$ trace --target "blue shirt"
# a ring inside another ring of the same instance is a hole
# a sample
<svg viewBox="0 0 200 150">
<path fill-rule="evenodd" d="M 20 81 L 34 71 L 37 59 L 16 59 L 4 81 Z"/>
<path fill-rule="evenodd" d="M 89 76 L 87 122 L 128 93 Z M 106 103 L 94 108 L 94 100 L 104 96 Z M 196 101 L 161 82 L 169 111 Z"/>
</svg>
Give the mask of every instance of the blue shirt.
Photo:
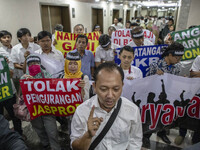
<svg viewBox="0 0 200 150">
<path fill-rule="evenodd" d="M 90 80 L 92 79 L 91 72 L 91 67 L 94 67 L 94 56 L 92 52 L 88 50 L 85 50 L 85 54 L 82 56 L 81 57 L 81 69 L 82 73 L 88 76 Z M 76 49 L 74 50 L 73 51 L 73 52 L 77 52 L 77 49 Z"/>
</svg>

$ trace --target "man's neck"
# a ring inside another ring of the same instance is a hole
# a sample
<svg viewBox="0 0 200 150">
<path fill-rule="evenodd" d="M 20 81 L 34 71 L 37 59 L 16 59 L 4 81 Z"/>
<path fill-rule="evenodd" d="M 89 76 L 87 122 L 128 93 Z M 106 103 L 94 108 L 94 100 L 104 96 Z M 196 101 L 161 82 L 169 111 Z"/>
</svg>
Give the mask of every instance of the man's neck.
<svg viewBox="0 0 200 150">
<path fill-rule="evenodd" d="M 51 48 L 47 50 L 43 50 L 42 49 L 43 53 L 49 54 L 52 50 L 52 48 Z"/>
<path fill-rule="evenodd" d="M 128 69 L 132 66 L 125 66 L 122 64 L 120 65 L 123 70 L 130 70 Z"/>
<path fill-rule="evenodd" d="M 78 50 L 77 48 L 77 50 L 82 57 L 85 53 L 85 50 Z"/>
<path fill-rule="evenodd" d="M 29 45 L 29 43 L 22 43 L 23 48 L 27 49 Z"/>
</svg>

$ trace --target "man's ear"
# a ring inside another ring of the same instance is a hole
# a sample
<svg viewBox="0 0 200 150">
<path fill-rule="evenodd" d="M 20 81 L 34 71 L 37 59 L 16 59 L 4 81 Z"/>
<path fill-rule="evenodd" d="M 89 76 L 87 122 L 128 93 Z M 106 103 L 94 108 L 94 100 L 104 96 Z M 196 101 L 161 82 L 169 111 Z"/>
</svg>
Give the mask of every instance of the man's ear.
<svg viewBox="0 0 200 150">
<path fill-rule="evenodd" d="M 92 84 L 95 94 L 96 92 L 96 83 L 94 81 Z"/>
</svg>

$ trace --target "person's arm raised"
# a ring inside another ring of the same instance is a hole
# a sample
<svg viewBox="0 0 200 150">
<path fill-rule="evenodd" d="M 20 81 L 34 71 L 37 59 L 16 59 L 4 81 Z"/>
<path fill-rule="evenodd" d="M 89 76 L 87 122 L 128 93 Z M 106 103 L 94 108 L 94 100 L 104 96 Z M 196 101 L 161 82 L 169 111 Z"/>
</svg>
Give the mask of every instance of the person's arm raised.
<svg viewBox="0 0 200 150">
<path fill-rule="evenodd" d="M 85 132 L 83 136 L 73 141 L 72 146 L 73 150 L 88 150 L 91 143 L 92 138 L 96 133 L 96 132 L 98 129 L 100 125 L 103 120 L 103 118 L 93 117 L 95 107 L 93 106 L 90 112 L 90 113 L 87 123 L 88 129 L 89 130 Z"/>
</svg>

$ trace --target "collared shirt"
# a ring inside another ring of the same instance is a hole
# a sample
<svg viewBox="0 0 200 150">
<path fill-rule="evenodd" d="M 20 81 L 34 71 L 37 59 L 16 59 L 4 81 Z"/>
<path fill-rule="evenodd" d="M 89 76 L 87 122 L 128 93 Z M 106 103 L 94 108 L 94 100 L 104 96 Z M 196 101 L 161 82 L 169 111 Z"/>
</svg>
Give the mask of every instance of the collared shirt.
<svg viewBox="0 0 200 150">
<path fill-rule="evenodd" d="M 147 76 L 153 75 L 156 74 L 157 70 L 160 70 L 164 72 L 164 73 L 168 73 L 176 75 L 179 75 L 181 69 L 181 65 L 180 63 L 173 65 L 168 65 L 164 59 L 164 58 L 159 60 L 158 60 L 157 64 L 156 62 L 152 62 L 154 63 L 150 64 L 149 69 L 146 75 Z"/>
<path fill-rule="evenodd" d="M 143 73 L 142 72 L 138 67 L 134 66 L 131 65 L 130 69 L 128 70 L 124 70 L 123 69 L 125 78 L 132 77 L 134 79 L 139 78 L 143 78 Z"/>
<path fill-rule="evenodd" d="M 14 68 L 14 67 L 11 57 L 11 49 L 7 48 L 9 47 L 4 46 L 0 48 L 0 55 L 1 55 L 8 58 L 9 62 L 9 64 L 8 64 L 10 69 L 13 70 Z M 12 78 L 11 81 L 13 93 L 14 95 L 16 93 L 16 89 L 14 85 Z"/>
<path fill-rule="evenodd" d="M 92 52 L 88 50 L 85 50 L 85 52 L 83 56 L 81 56 L 81 69 L 82 73 L 88 76 L 90 80 L 92 79 L 91 72 L 91 67 L 94 67 L 94 56 Z M 77 52 L 77 49 L 76 49 L 74 50 L 73 51 L 73 52 Z"/>
<path fill-rule="evenodd" d="M 144 38 L 144 45 L 140 45 L 143 46 L 149 46 L 154 44 L 149 40 Z M 137 47 L 137 46 L 134 42 L 133 40 L 131 41 L 126 45 L 133 47 Z"/>
<path fill-rule="evenodd" d="M 111 26 L 115 27 L 116 30 L 122 29 L 122 27 L 120 25 L 119 27 L 117 23 L 117 25 L 113 24 Z"/>
<path fill-rule="evenodd" d="M 33 52 L 37 50 L 41 47 L 40 46 L 34 43 L 29 43 L 29 45 L 27 49 L 24 48 L 20 42 L 19 44 L 15 45 L 12 49 L 11 54 L 11 58 L 13 62 L 14 63 L 23 64 L 25 60 L 24 55 L 24 54 L 26 51 L 30 51 L 30 53 L 35 53 Z M 15 69 L 14 73 L 13 77 L 14 76 L 15 79 L 16 77 L 19 78 L 24 74 L 23 71 L 24 70 L 19 69 Z"/>
<path fill-rule="evenodd" d="M 48 57 L 47 58 L 56 60 L 61 62 L 64 63 L 64 57 L 62 53 L 63 52 L 59 52 L 61 51 L 54 49 L 52 46 L 52 49 L 48 54 L 43 52 L 41 48 L 38 50 L 34 52 L 37 53 L 41 55 Z"/>
<path fill-rule="evenodd" d="M 99 45 L 96 49 L 95 58 L 95 62 L 101 62 L 102 60 L 105 61 L 113 61 L 114 59 L 114 54 L 113 49 L 109 48 L 111 49 L 105 50 Z"/>
<path fill-rule="evenodd" d="M 14 67 L 11 57 L 11 49 L 7 48 L 9 47 L 3 46 L 0 48 L 0 55 L 1 55 L 8 58 L 9 62 L 9 67 L 10 69 L 14 69 Z"/>
<path fill-rule="evenodd" d="M 139 150 L 141 149 L 142 141 L 142 127 L 140 114 L 139 109 L 137 106 L 128 100 L 126 98 L 122 97 L 122 102 L 120 110 L 113 124 L 110 129 L 102 140 L 95 149 L 96 150 L 118 150 L 116 149 L 123 150 Z M 93 105 L 95 106 L 94 114 L 93 117 L 102 117 L 103 121 L 100 126 L 96 133 L 96 134 L 92 139 L 92 143 L 94 140 L 100 133 L 109 119 L 116 106 L 108 113 L 100 107 L 97 95 L 96 95 L 91 98 L 83 103 L 77 108 L 72 120 L 71 129 L 72 132 L 70 137 L 71 139 L 71 143 L 75 140 L 83 136 L 86 131 L 88 130 L 87 127 L 87 123 L 90 112 Z"/>
<path fill-rule="evenodd" d="M 198 55 L 195 59 L 190 70 L 191 71 L 200 71 L 200 55 Z"/>
</svg>

